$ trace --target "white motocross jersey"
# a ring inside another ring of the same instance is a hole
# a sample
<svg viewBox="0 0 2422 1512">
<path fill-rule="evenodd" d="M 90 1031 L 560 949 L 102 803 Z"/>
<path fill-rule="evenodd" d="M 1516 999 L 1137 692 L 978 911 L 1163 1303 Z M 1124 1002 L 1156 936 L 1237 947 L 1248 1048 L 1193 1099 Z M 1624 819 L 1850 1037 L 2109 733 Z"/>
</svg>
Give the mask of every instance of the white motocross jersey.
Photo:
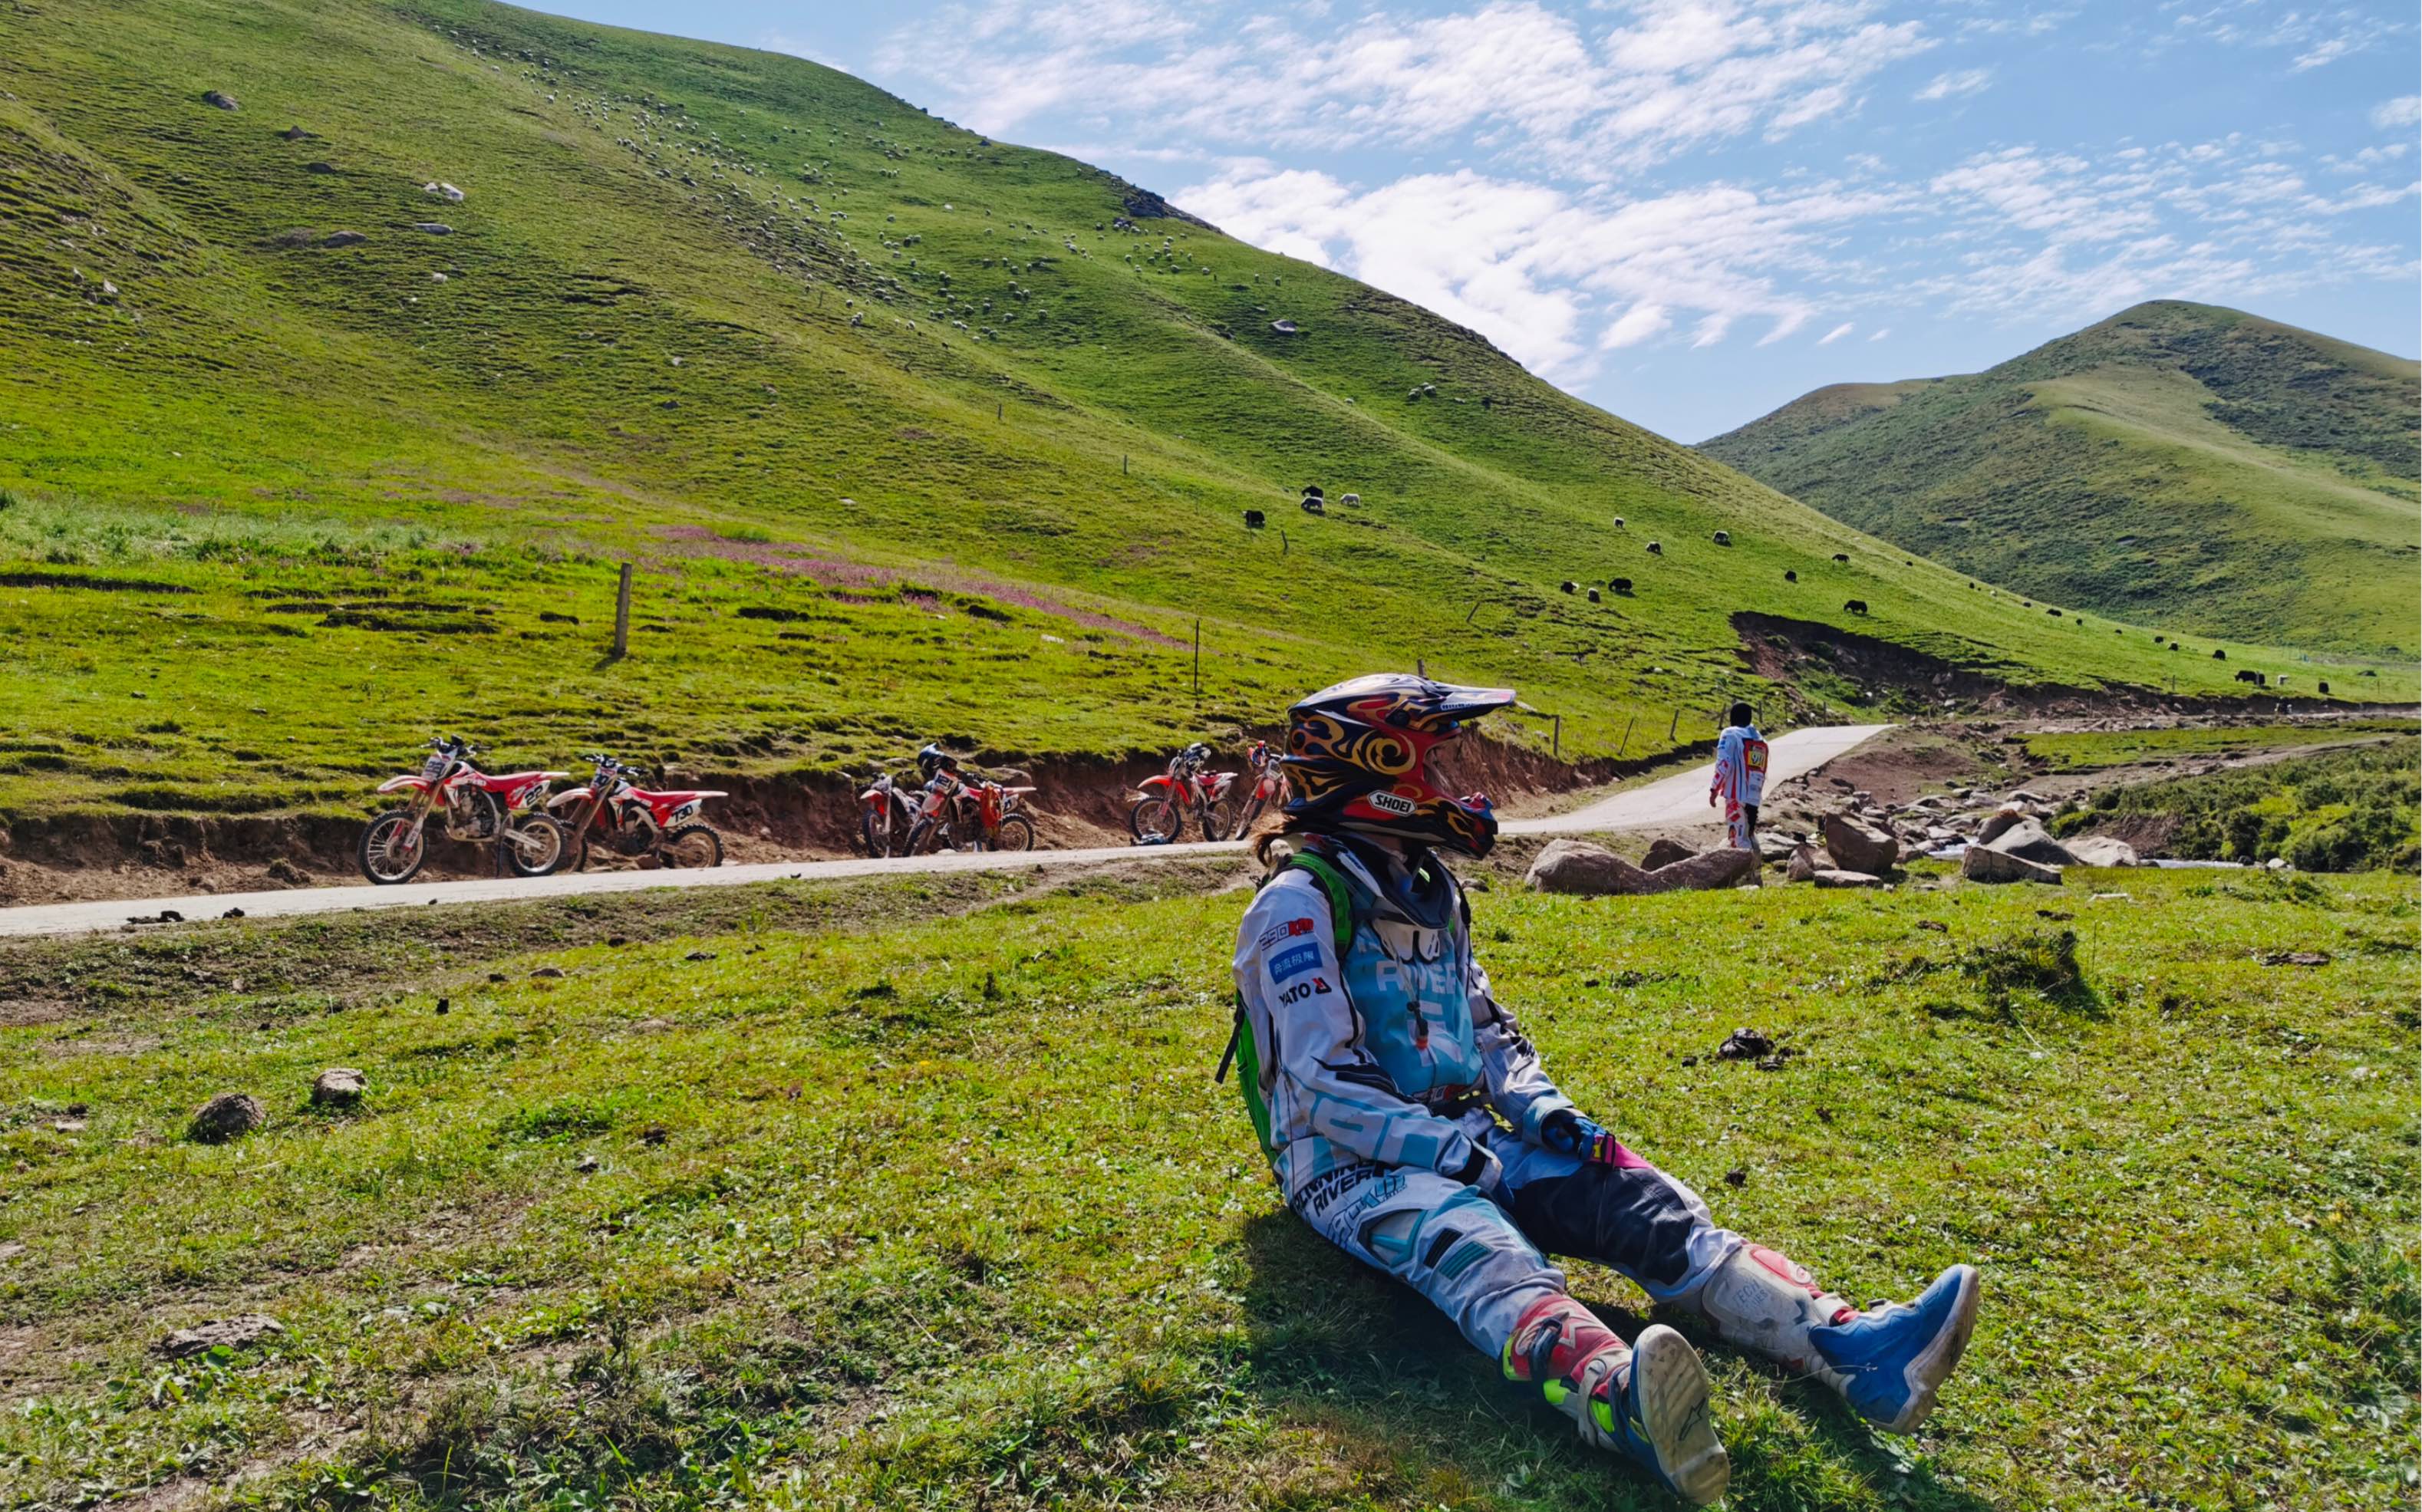
<svg viewBox="0 0 2422 1512">
<path fill-rule="evenodd" d="M 1760 805 L 1769 764 L 1769 747 L 1754 726 L 1736 726 L 1725 729 L 1720 736 L 1713 792 L 1741 805 Z"/>
</svg>

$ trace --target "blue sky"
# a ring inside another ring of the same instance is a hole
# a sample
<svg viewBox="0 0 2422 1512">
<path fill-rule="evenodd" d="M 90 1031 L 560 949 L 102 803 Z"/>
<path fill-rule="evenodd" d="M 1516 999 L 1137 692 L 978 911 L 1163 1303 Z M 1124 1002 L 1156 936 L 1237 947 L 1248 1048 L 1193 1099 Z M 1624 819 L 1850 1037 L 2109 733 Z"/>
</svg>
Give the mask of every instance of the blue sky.
<svg viewBox="0 0 2422 1512">
<path fill-rule="evenodd" d="M 1649 428 L 1692 442 L 1746 421 L 1817 385 L 1973 371 L 2147 297 L 2224 303 L 2410 356 L 2418 349 L 2417 171 L 2422 48 L 2412 1 L 2320 7 L 2258 0 L 1990 3 L 1986 0 L 1445 0 L 1379 7 L 1314 0 L 901 0 L 853 6 L 775 0 L 539 0 L 543 9 L 798 54 L 856 73 L 965 126 L 1101 164 L 1254 243 L 1322 262 L 1477 327 L 1540 375 Z"/>
</svg>

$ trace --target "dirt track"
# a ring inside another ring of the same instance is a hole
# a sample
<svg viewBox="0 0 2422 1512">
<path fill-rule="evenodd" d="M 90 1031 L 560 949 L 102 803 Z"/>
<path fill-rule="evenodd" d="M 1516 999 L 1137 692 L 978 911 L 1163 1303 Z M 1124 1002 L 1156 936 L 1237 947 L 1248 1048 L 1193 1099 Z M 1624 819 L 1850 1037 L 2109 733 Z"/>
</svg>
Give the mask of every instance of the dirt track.
<svg viewBox="0 0 2422 1512">
<path fill-rule="evenodd" d="M 1012 853 L 958 853 L 913 858 L 778 862 L 685 872 L 644 871 L 561 874 L 543 878 L 466 880 L 378 888 L 363 885 L 51 905 L 0 910 L 0 937 L 62 935 L 119 928 L 137 917 L 153 918 L 169 909 L 187 921 L 220 918 L 239 908 L 244 918 L 273 918 L 355 910 L 502 900 L 517 901 L 674 887 L 731 886 L 790 878 L 840 878 L 896 874 L 1093 865 L 1242 853 L 1242 842 L 1140 847 L 1124 846 Z M 1507 834 L 1579 833 L 1707 823 L 1706 797 L 1711 767 L 1700 766 L 1643 787 L 1614 794 L 1566 813 L 1507 821 Z M 1822 765 L 1889 729 L 1889 725 L 1805 728 L 1772 740 L 1769 782 L 1777 783 Z"/>
</svg>

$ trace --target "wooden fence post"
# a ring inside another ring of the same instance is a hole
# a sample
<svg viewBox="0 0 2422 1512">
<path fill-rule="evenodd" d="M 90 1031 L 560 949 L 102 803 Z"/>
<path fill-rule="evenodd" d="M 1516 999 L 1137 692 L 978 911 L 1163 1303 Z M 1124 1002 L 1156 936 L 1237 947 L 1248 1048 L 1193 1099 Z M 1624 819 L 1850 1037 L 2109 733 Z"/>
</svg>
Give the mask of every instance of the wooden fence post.
<svg viewBox="0 0 2422 1512">
<path fill-rule="evenodd" d="M 1669 724 L 1669 745 L 1675 738 L 1675 734 L 1678 729 L 1678 706 L 1674 712 L 1673 719 Z"/>
<path fill-rule="evenodd" d="M 1562 717 L 1560 713 L 1551 717 L 1552 721 L 1551 737 L 1551 756 L 1560 760 L 1561 735 Z"/>
<path fill-rule="evenodd" d="M 1618 759 L 1620 759 L 1628 746 L 1628 737 L 1636 721 L 1636 712 L 1627 719 L 1627 727 L 1618 748 Z"/>
<path fill-rule="evenodd" d="M 1201 691 L 1200 673 L 1201 641 L 1201 622 L 1198 617 L 1194 622 L 1193 661 L 1193 690 L 1195 695 L 1199 697 Z"/>
<path fill-rule="evenodd" d="M 626 561 L 621 564 L 612 654 L 617 660 L 624 657 L 627 654 L 634 565 Z"/>
</svg>

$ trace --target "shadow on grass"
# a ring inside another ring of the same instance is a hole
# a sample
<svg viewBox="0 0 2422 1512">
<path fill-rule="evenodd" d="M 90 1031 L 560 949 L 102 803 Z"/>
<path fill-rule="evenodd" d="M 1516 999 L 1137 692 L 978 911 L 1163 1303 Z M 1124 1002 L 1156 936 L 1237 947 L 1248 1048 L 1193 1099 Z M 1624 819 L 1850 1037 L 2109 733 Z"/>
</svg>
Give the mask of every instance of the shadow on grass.
<svg viewBox="0 0 2422 1512">
<path fill-rule="evenodd" d="M 1422 1504 L 1470 1504 L 1499 1497 L 1597 1512 L 1668 1512 L 1683 1504 L 1634 1466 L 1580 1444 L 1567 1419 L 1508 1381 L 1417 1293 L 1355 1262 L 1282 1208 L 1247 1220 L 1242 1236 L 1250 1273 L 1246 1291 L 1248 1384 L 1276 1422 L 1322 1436 L 1354 1473 L 1352 1487 L 1306 1486 L 1272 1498 L 1274 1505 L 1325 1505 L 1351 1495 L 1380 1501 L 1416 1491 Z M 1757 1394 L 1719 1425 L 1735 1467 L 1727 1506 L 1742 1512 L 1838 1512 L 1888 1507 L 1925 1512 L 1993 1512 L 1993 1504 L 1939 1482 L 1927 1465 L 1885 1441 L 1823 1388 L 1812 1384 L 1787 1388 L 1782 1407 Z M 1694 1321 L 1592 1302 L 1591 1309 L 1627 1340 L 1655 1320 L 1676 1324 L 1706 1355 L 1712 1374 L 1738 1377 L 1732 1356 Z M 1773 1379 L 1771 1367 L 1754 1363 L 1749 1370 Z"/>
</svg>

